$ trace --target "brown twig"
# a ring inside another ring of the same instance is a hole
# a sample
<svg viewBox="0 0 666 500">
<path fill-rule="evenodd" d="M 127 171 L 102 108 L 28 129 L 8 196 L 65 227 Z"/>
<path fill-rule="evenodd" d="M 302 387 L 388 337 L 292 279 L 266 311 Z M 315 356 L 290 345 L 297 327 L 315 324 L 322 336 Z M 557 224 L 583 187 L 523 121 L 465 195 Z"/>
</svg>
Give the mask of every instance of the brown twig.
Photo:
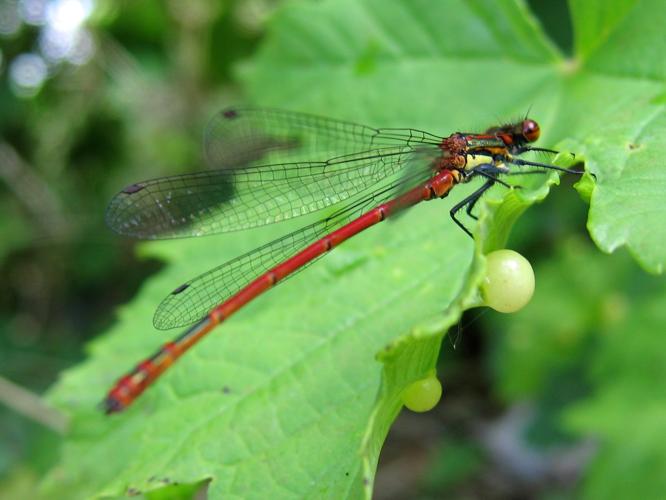
<svg viewBox="0 0 666 500">
<path fill-rule="evenodd" d="M 8 142 L 0 141 L 0 177 L 15 195 L 17 199 L 27 210 L 46 235 L 57 236 L 69 233 L 69 225 L 64 215 L 60 201 L 47 184 L 28 163 L 24 161 Z"/>
<path fill-rule="evenodd" d="M 42 399 L 37 395 L 0 376 L 0 401 L 18 413 L 60 434 L 64 434 L 68 423 L 66 416 L 62 413 L 46 405 Z"/>
</svg>

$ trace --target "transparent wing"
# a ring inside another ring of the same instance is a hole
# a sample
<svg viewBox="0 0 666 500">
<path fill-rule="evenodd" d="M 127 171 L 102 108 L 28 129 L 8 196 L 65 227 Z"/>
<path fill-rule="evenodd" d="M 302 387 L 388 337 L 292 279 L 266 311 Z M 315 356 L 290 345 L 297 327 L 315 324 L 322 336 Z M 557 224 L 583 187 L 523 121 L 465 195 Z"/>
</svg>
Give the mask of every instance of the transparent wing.
<svg viewBox="0 0 666 500">
<path fill-rule="evenodd" d="M 378 129 L 353 123 L 301 113 L 272 109 L 242 108 L 232 108 L 221 111 L 209 122 L 204 139 L 204 148 L 209 165 L 213 168 L 231 170 L 251 168 L 257 166 L 308 161 L 324 162 L 332 158 L 389 147 L 427 144 L 438 146 L 443 138 L 419 130 L 390 128 Z"/>
<path fill-rule="evenodd" d="M 397 178 L 391 183 L 358 196 L 352 201 L 324 219 L 308 225 L 221 265 L 181 285 L 162 301 L 154 316 L 154 326 L 159 329 L 168 329 L 188 325 L 202 318 L 216 306 L 235 294 L 252 281 L 318 239 L 348 223 L 374 207 L 427 180 L 432 175 L 429 168 L 420 168 L 406 176 Z"/>
<path fill-rule="evenodd" d="M 107 208 L 106 219 L 108 226 L 122 234 L 147 239 L 195 236 L 250 228 L 308 214 L 345 200 L 397 172 L 411 155 L 437 156 L 442 138 L 411 129 L 378 129 L 309 115 L 273 110 L 234 109 L 222 112 L 213 119 L 206 132 L 205 145 L 208 162 L 215 170 L 162 178 L 138 183 L 127 187 L 115 196 Z"/>
</svg>

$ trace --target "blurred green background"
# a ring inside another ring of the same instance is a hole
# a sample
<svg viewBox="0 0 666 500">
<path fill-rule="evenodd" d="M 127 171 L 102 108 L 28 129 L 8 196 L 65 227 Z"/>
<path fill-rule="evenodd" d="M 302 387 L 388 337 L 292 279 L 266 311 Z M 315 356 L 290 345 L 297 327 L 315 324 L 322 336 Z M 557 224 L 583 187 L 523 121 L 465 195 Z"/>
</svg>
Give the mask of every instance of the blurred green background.
<svg viewBox="0 0 666 500">
<path fill-rule="evenodd" d="M 129 301 L 146 277 L 160 269 L 160 262 L 136 259 L 132 242 L 116 237 L 103 226 L 104 205 L 122 185 L 141 179 L 202 168 L 201 132 L 209 118 L 222 106 L 243 100 L 243 89 L 234 83 L 234 68 L 255 53 L 278 0 L 203 1 L 0 0 L 0 281 L 0 378 L 38 395 L 54 382 L 61 371 L 84 358 L 83 344 L 113 322 L 116 307 Z M 440 368 L 446 395 L 436 410 L 423 416 L 403 412 L 392 429 L 381 456 L 375 492 L 377 498 L 524 498 L 615 497 L 658 498 L 666 489 L 666 404 L 657 382 L 665 380 L 666 360 L 657 337 L 666 322 L 666 293 L 663 281 L 647 275 L 623 252 L 607 257 L 594 248 L 585 232 L 586 207 L 565 179 L 545 203 L 530 210 L 518 223 L 509 246 L 529 257 L 536 269 L 538 286 L 534 302 L 522 312 L 511 316 L 476 310 L 469 311 L 460 322 L 462 337 L 455 349 L 447 344 L 447 363 Z M 4 384 L 0 388 L 0 491 L 20 498 L 57 459 L 59 436 L 57 418 L 40 423 L 18 411 L 15 394 Z M 550 36 L 566 54 L 571 52 L 571 27 L 565 1 L 529 1 Z M 605 478 L 624 476 L 625 491 L 605 491 Z"/>
</svg>

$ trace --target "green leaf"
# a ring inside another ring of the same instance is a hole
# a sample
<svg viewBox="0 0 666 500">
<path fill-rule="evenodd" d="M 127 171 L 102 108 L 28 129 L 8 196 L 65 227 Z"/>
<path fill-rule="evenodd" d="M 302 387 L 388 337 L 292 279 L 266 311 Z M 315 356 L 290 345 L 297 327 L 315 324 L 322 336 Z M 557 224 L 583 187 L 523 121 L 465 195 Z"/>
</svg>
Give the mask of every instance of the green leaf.
<svg viewBox="0 0 666 500">
<path fill-rule="evenodd" d="M 626 245 L 641 265 L 651 272 L 662 273 L 666 259 L 666 227 L 663 223 L 664 212 L 663 193 L 666 186 L 666 172 L 664 161 L 666 118 L 663 98 L 666 80 L 666 42 L 660 27 L 666 20 L 666 4 L 658 0 L 632 0 L 605 2 L 571 1 L 577 48 L 575 64 L 580 65 L 564 83 L 568 96 L 562 107 L 562 112 L 576 117 L 578 144 L 575 151 L 584 156 L 587 169 L 597 175 L 598 184 L 591 197 L 588 227 L 594 240 L 602 250 L 609 252 Z"/>
<path fill-rule="evenodd" d="M 635 0 L 570 0 L 569 4 L 572 12 L 572 18 L 576 35 L 575 46 L 575 51 L 578 56 L 588 58 L 596 49 L 603 48 L 608 39 L 619 27 L 631 9 L 635 8 L 639 1 Z"/>
<path fill-rule="evenodd" d="M 71 497 L 152 491 L 166 484 L 209 482 L 210 498 L 369 497 L 378 456 L 384 437 L 400 408 L 397 397 L 405 386 L 433 369 L 442 336 L 464 308 L 479 304 L 475 293 L 484 268 L 479 249 L 503 245 L 512 224 L 527 205 L 546 195 L 547 187 L 538 186 L 482 208 L 477 248 L 448 218 L 452 200 L 429 202 L 348 242 L 321 261 L 247 307 L 189 353 L 124 414 L 107 418 L 93 408 L 115 378 L 166 340 L 151 330 L 152 309 L 166 292 L 182 281 L 289 230 L 284 227 L 270 227 L 246 233 L 145 245 L 144 252 L 172 263 L 146 284 L 133 303 L 121 310 L 118 323 L 101 339 L 90 345 L 90 361 L 66 373 L 50 397 L 73 416 L 72 432 L 64 448 L 62 464 L 50 474 L 45 488 L 53 494 L 67 490 Z M 453 131 L 482 129 L 496 117 L 522 116 L 529 107 L 543 129 L 542 147 L 565 145 L 595 171 L 599 184 L 592 193 L 590 229 L 603 249 L 621 225 L 608 201 L 622 197 L 626 213 L 634 216 L 639 206 L 624 190 L 627 177 L 639 187 L 637 171 L 618 172 L 618 162 L 629 155 L 623 139 L 641 124 L 650 124 L 635 149 L 653 154 L 658 144 L 661 106 L 651 101 L 664 86 L 653 77 L 618 78 L 587 65 L 601 64 L 605 46 L 623 33 L 618 28 L 601 43 L 586 42 L 585 47 L 596 47 L 590 58 L 570 65 L 548 41 L 521 1 L 339 1 L 288 4 L 276 16 L 259 54 L 239 72 L 249 99 L 256 104 L 308 111 L 380 126 L 409 126 L 447 135 Z M 636 250 L 641 241 L 650 248 L 639 255 L 646 267 L 656 270 L 665 255 L 659 226 L 646 229 L 648 220 L 634 220 L 624 239 L 611 240 Z M 458 200 L 476 186 L 460 186 L 451 197 Z M 652 183 L 639 201 L 652 202 Z M 657 166 L 650 164 L 651 180 L 660 178 Z M 374 357 L 390 342 L 392 347 L 376 361 Z M 628 21 L 622 17 L 614 25 L 624 27 Z"/>
<path fill-rule="evenodd" d="M 96 413 L 95 404 L 120 370 L 164 341 L 150 329 L 151 308 L 162 292 L 178 281 L 184 270 L 174 266 L 148 283 L 135 303 L 122 311 L 120 322 L 109 335 L 90 346 L 94 360 L 67 374 L 53 398 L 78 417 L 65 451 L 65 477 L 52 475 L 53 487 L 94 492 L 145 491 L 162 485 L 160 481 L 193 482 L 214 477 L 208 493 L 214 497 L 235 493 L 242 496 L 266 496 L 284 488 L 310 496 L 334 496 L 350 488 L 362 488 L 363 479 L 370 480 L 362 468 L 359 452 L 380 383 L 381 365 L 372 358 L 390 340 L 450 304 L 462 288 L 471 253 L 471 241 L 444 218 L 437 203 L 431 203 L 384 226 L 396 236 L 386 239 L 386 231 L 371 230 L 340 248 L 316 266 L 306 270 L 245 310 L 192 352 L 124 414 L 110 418 Z M 199 241 L 184 241 L 160 247 L 160 253 L 206 268 L 224 255 L 240 252 L 232 237 L 211 238 L 208 246 Z M 103 468 L 94 460 L 79 461 L 79 456 L 102 456 L 112 451 Z M 431 240 L 433 231 L 452 246 Z M 420 217 L 433 221 L 430 225 L 416 224 Z M 352 259 L 362 260 L 362 265 L 348 266 Z M 387 431 L 389 422 L 380 422 Z"/>
</svg>

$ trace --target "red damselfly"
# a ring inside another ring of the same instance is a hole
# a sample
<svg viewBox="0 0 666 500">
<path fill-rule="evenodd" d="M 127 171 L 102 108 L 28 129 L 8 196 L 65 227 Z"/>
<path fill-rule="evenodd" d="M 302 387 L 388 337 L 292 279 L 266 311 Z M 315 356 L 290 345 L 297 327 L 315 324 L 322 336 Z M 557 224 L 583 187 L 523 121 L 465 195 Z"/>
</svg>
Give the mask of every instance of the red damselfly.
<svg viewBox="0 0 666 500">
<path fill-rule="evenodd" d="M 107 224 L 118 233 L 144 239 L 177 238 L 248 229 L 329 209 L 327 216 L 209 271 L 176 288 L 159 306 L 153 320 L 158 330 L 193 325 L 120 379 L 107 395 L 104 406 L 107 413 L 119 412 L 129 405 L 178 358 L 216 326 L 253 299 L 356 234 L 421 201 L 445 197 L 454 185 L 480 177 L 486 182 L 450 210 L 451 217 L 468 235 L 472 234 L 456 216 L 463 208 L 474 219 L 473 208 L 484 192 L 497 183 L 509 187 L 499 176 L 553 170 L 578 172 L 518 157 L 529 151 L 556 152 L 529 145 L 538 139 L 541 131 L 536 121 L 526 118 L 516 123 L 491 128 L 483 133 L 457 133 L 442 137 L 415 129 L 375 128 L 304 114 L 270 109 L 230 109 L 220 112 L 209 125 L 204 142 L 206 157 L 213 170 L 150 180 L 130 185 L 115 196 L 106 213 Z M 510 168 L 517 166 L 533 167 L 527 172 Z"/>
</svg>

